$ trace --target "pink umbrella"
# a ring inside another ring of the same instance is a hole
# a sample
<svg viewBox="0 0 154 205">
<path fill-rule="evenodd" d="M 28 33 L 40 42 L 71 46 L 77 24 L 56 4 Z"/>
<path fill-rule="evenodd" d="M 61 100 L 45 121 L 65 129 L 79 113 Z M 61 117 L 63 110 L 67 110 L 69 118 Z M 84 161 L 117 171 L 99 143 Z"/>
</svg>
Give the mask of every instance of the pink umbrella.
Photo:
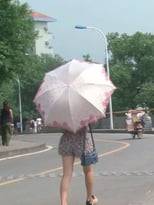
<svg viewBox="0 0 154 205">
<path fill-rule="evenodd" d="M 73 60 L 65 64 L 50 72 L 46 73 L 44 80 L 37 93 L 34 100 L 35 103 L 44 120 L 45 124 L 48 126 L 61 128 L 69 130 L 75 132 L 82 127 L 86 126 L 90 123 L 94 123 L 99 119 L 105 116 L 106 109 L 108 105 L 110 97 L 115 89 L 115 87 L 111 81 L 107 77 L 105 70 L 101 64 L 91 63 L 77 60 Z"/>
</svg>

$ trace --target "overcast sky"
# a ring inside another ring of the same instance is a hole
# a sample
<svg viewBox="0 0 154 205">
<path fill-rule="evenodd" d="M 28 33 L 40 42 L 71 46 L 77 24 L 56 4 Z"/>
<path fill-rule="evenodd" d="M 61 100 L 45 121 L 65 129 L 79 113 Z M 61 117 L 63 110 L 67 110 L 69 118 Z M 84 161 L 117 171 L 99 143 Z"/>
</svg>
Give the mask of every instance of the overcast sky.
<svg viewBox="0 0 154 205">
<path fill-rule="evenodd" d="M 154 32 L 154 0 L 88 0 L 21 0 L 21 2 L 27 2 L 32 9 L 50 16 L 56 18 L 58 22 L 50 23 L 50 29 L 54 34 L 55 38 L 53 44 L 55 52 L 59 54 L 64 58 L 68 60 L 74 58 L 81 59 L 84 54 L 90 54 L 91 58 L 100 63 L 104 61 L 104 42 L 102 37 L 98 35 L 95 31 L 87 30 L 80 30 L 74 29 L 74 25 L 81 25 L 94 26 L 102 29 L 105 34 L 109 32 L 114 32 L 127 33 L 131 34 L 137 31 L 148 32 Z"/>
</svg>

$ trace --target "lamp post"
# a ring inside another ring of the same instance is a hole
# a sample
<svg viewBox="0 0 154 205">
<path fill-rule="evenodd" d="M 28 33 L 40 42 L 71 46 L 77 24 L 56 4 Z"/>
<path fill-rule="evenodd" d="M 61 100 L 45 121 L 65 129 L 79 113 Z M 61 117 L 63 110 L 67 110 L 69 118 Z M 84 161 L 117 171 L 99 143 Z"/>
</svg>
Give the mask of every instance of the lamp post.
<svg viewBox="0 0 154 205">
<path fill-rule="evenodd" d="M 109 62 L 108 47 L 108 42 L 106 36 L 102 30 L 96 27 L 86 26 L 85 26 L 78 25 L 74 27 L 77 29 L 86 29 L 93 30 L 100 34 L 101 36 L 102 37 L 103 37 L 105 44 L 105 49 L 106 61 L 107 75 L 109 80 L 110 78 Z M 110 129 L 113 129 L 113 115 L 112 104 L 112 100 L 111 96 L 109 101 L 110 117 Z"/>
<path fill-rule="evenodd" d="M 18 84 L 18 91 L 19 105 L 19 109 L 20 123 L 20 132 L 22 133 L 23 132 L 23 128 L 22 115 L 22 108 L 21 95 L 21 86 L 19 76 L 17 76 L 16 80 Z"/>
</svg>

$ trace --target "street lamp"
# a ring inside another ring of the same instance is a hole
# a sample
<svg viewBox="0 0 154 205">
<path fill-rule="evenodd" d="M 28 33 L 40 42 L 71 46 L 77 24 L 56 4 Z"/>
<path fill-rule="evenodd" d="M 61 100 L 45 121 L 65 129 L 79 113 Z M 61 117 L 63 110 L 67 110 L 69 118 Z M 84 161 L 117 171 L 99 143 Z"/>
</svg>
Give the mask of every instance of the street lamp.
<svg viewBox="0 0 154 205">
<path fill-rule="evenodd" d="M 22 115 L 22 109 L 21 96 L 21 86 L 19 76 L 17 76 L 16 80 L 18 84 L 18 92 L 19 104 L 19 108 L 20 122 L 20 132 L 22 133 L 23 132 L 23 128 Z"/>
<path fill-rule="evenodd" d="M 88 29 L 93 30 L 100 34 L 103 38 L 105 43 L 105 48 L 106 62 L 107 74 L 109 80 L 110 78 L 109 62 L 108 47 L 108 42 L 106 36 L 102 30 L 96 27 L 86 26 L 85 26 L 78 25 L 74 27 L 77 29 Z M 113 117 L 112 104 L 112 100 L 111 96 L 109 101 L 110 117 L 110 129 L 113 129 Z"/>
</svg>

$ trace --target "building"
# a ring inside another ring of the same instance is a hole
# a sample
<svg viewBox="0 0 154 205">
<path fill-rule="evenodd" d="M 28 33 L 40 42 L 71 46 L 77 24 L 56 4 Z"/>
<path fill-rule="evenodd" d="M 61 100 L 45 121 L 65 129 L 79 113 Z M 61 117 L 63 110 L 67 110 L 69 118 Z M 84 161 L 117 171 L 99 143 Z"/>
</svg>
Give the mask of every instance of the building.
<svg viewBox="0 0 154 205">
<path fill-rule="evenodd" d="M 54 54 L 53 48 L 52 45 L 53 40 L 54 36 L 53 35 L 48 29 L 48 23 L 50 22 L 54 22 L 57 20 L 53 18 L 45 15 L 41 13 L 37 12 L 32 12 L 32 17 L 35 23 L 35 29 L 38 33 L 38 37 L 36 38 L 35 43 L 34 51 L 37 55 L 46 54 Z"/>
</svg>

